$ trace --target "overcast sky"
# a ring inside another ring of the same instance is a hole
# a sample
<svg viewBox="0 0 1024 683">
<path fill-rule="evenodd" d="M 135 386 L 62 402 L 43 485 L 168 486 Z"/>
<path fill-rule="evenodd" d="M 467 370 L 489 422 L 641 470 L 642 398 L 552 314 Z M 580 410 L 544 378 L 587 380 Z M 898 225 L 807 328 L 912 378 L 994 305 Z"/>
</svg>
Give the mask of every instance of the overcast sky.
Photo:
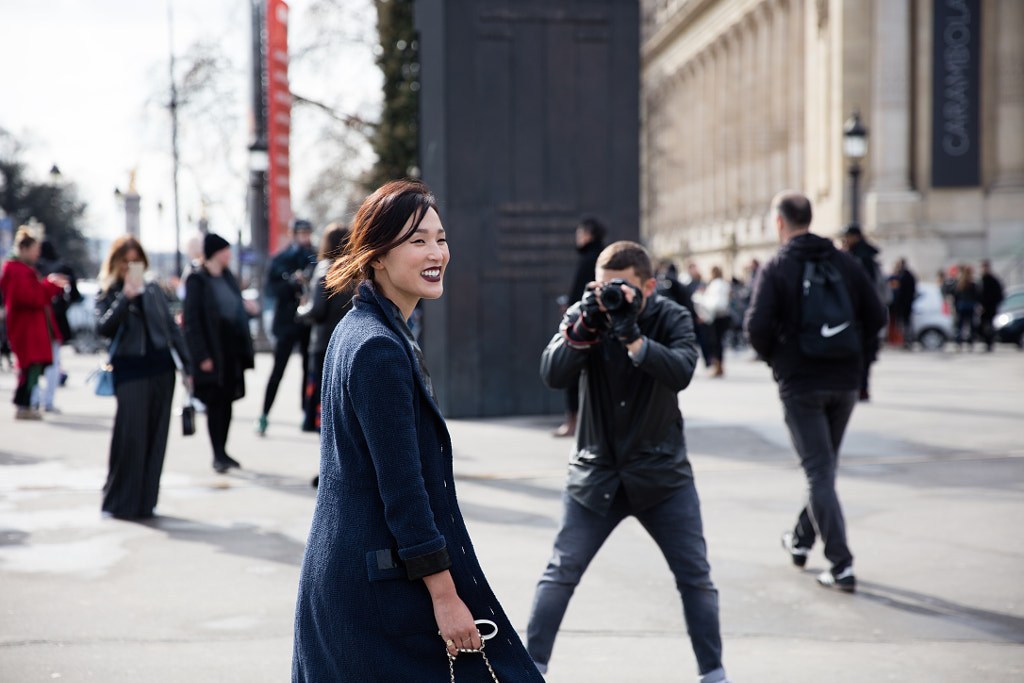
<svg viewBox="0 0 1024 683">
<path fill-rule="evenodd" d="M 74 182 L 90 208 L 85 227 L 91 236 L 113 237 L 123 232 L 124 216 L 114 196 L 114 188 L 127 189 L 130 170 L 136 169 L 137 189 L 142 198 L 142 240 L 149 249 L 170 250 L 174 245 L 169 119 L 161 89 L 167 85 L 171 44 L 168 0 L 0 0 L 0 126 L 14 134 L 26 147 L 22 157 L 35 181 L 44 181 L 51 166 L 56 163 L 66 180 Z M 209 217 L 214 228 L 228 236 L 244 226 L 246 134 L 217 150 L 185 151 L 204 163 L 185 170 L 179 181 L 183 235 L 191 229 L 187 219 L 198 219 L 204 195 L 210 201 Z M 178 58 L 197 40 L 216 41 L 241 72 L 231 102 L 224 105 L 236 112 L 247 112 L 248 85 L 243 73 L 248 67 L 250 24 L 249 0 L 172 0 L 174 50 Z M 298 92 L 337 101 L 337 89 L 350 89 L 353 108 L 379 97 L 379 76 L 373 74 L 372 57 L 364 46 L 364 57 L 349 60 L 359 74 L 340 79 L 327 68 L 291 72 L 292 86 Z M 290 43 L 297 45 L 296 31 L 308 30 L 310 0 L 290 1 Z M 296 142 L 293 137 L 293 170 L 300 180 L 311 171 L 296 163 Z M 293 179 L 292 196 L 301 212 L 301 190 Z M 220 155 L 221 167 L 208 162 Z M 372 11 L 362 13 L 372 23 Z"/>
</svg>

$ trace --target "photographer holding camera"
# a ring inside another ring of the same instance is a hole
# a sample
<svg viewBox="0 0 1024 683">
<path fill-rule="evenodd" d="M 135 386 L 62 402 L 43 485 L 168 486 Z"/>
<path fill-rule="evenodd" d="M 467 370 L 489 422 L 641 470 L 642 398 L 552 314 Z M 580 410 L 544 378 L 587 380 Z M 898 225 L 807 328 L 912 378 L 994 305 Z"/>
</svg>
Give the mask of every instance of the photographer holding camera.
<svg viewBox="0 0 1024 683">
<path fill-rule="evenodd" d="M 527 631 L 527 649 L 542 672 L 546 672 L 554 641 L 569 601 L 587 566 L 618 523 L 632 514 L 655 540 L 673 572 L 683 603 L 683 613 L 698 666 L 700 683 L 726 682 L 722 659 L 717 590 L 711 581 L 699 503 L 686 448 L 677 394 L 690 383 L 699 356 L 691 316 L 685 308 L 656 294 L 650 259 L 642 245 L 622 240 L 604 248 L 597 261 L 596 281 L 589 284 L 584 297 L 567 311 L 556 334 L 542 354 L 541 377 L 550 388 L 567 388 L 580 373 L 580 410 L 574 450 L 570 460 L 561 524 L 555 540 L 552 557 L 538 584 Z"/>
</svg>

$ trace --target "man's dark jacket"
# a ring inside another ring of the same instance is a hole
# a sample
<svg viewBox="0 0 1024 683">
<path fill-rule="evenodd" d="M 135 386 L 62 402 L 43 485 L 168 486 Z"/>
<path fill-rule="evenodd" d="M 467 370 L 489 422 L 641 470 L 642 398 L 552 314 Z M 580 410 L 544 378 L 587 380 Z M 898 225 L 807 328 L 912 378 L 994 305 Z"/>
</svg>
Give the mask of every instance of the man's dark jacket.
<svg viewBox="0 0 1024 683">
<path fill-rule="evenodd" d="M 994 316 L 998 308 L 1004 297 L 1004 291 L 1001 283 L 994 275 L 987 273 L 982 276 L 981 281 L 981 288 L 980 301 L 983 311 L 983 315 L 990 316 Z"/>
<path fill-rule="evenodd" d="M 798 337 L 801 316 L 800 303 L 804 263 L 808 260 L 825 259 L 839 270 L 847 287 L 854 313 L 865 339 L 873 338 L 885 323 L 885 310 L 861 264 L 850 254 L 837 250 L 830 240 L 810 233 L 801 233 L 783 245 L 759 272 L 749 306 L 745 315 L 744 328 L 754 349 L 771 366 L 782 396 L 821 390 L 855 390 L 860 388 L 862 356 L 840 359 L 807 358 L 800 351 Z"/>
<path fill-rule="evenodd" d="M 678 392 L 689 385 L 699 356 L 691 317 L 684 307 L 653 293 L 640 313 L 638 323 L 645 340 L 638 357 L 631 359 L 623 343 L 606 332 L 598 342 L 583 350 L 568 345 L 563 331 L 575 323 L 581 312 L 578 303 L 569 308 L 558 331 L 542 354 L 540 374 L 549 388 L 568 388 L 582 371 L 579 418 L 574 451 L 570 459 L 567 490 L 579 503 L 600 514 L 606 514 L 621 484 L 634 511 L 644 510 L 664 500 L 693 479 L 686 451 L 683 419 L 678 404 Z"/>
<path fill-rule="evenodd" d="M 266 291 L 269 297 L 274 299 L 274 313 L 271 332 L 277 339 L 295 334 L 303 329 L 304 324 L 296 320 L 296 314 L 303 291 L 303 284 L 294 278 L 295 271 L 304 271 L 307 277 L 311 274 L 316 261 L 316 254 L 311 250 L 295 242 L 272 258 L 267 280 Z"/>
</svg>

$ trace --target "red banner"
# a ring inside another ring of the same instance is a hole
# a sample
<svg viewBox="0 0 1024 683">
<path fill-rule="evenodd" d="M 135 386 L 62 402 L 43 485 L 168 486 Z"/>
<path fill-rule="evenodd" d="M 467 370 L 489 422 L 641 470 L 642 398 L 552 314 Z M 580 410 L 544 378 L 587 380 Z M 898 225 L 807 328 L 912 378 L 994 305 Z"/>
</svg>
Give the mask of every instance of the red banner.
<svg viewBox="0 0 1024 683">
<path fill-rule="evenodd" d="M 271 254 L 275 253 L 288 245 L 288 229 L 292 214 L 290 199 L 290 172 L 289 149 L 291 97 L 288 79 L 288 50 L 287 39 L 288 5 L 282 0 L 267 0 L 266 26 L 267 128 L 269 164 L 267 181 L 268 203 L 268 246 Z"/>
</svg>

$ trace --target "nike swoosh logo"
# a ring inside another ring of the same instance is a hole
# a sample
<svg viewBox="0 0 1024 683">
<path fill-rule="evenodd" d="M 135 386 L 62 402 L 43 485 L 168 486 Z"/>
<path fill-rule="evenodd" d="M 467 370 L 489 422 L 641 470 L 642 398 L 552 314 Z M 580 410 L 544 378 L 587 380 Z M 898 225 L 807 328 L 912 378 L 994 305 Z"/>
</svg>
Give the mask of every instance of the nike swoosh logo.
<svg viewBox="0 0 1024 683">
<path fill-rule="evenodd" d="M 835 327 L 830 327 L 827 323 L 822 325 L 820 332 L 821 336 L 825 338 L 829 338 L 835 336 L 851 325 L 849 321 L 842 324 Z"/>
</svg>

